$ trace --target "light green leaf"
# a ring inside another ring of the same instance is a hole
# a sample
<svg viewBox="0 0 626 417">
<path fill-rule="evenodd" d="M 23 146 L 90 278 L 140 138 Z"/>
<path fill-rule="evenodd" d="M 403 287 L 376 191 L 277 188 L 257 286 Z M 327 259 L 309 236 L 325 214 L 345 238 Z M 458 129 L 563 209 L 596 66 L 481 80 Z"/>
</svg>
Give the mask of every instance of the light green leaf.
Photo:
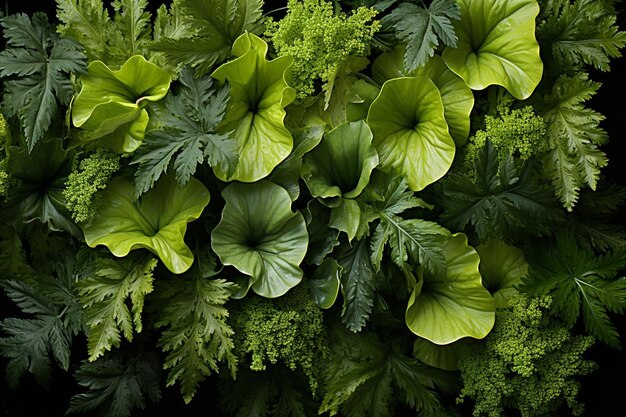
<svg viewBox="0 0 626 417">
<path fill-rule="evenodd" d="M 283 123 L 286 113 L 284 108 L 295 100 L 295 90 L 288 86 L 292 61 L 292 57 L 282 57 L 269 62 L 265 57 L 269 46 L 261 38 L 247 32 L 234 42 L 232 53 L 238 58 L 220 66 L 211 75 L 222 83 L 228 82 L 230 89 L 230 98 L 222 127 L 224 131 L 233 131 L 232 137 L 238 142 L 240 155 L 239 163 L 232 174 L 214 167 L 214 171 L 219 178 L 225 181 L 237 180 L 245 182 L 253 182 L 265 177 L 282 161 L 291 153 L 294 139 Z"/>
<path fill-rule="evenodd" d="M 453 22 L 458 38 L 458 42 L 456 48 L 448 47 L 443 51 L 443 58 L 447 66 L 464 80 L 469 87 L 475 90 L 481 90 L 490 85 L 499 85 L 504 87 L 516 98 L 520 100 L 528 98 L 542 79 L 543 65 L 539 55 L 539 46 L 535 37 L 535 19 L 539 12 L 539 6 L 536 0 L 457 0 L 461 10 L 461 20 Z"/>
<path fill-rule="evenodd" d="M 419 338 L 414 341 L 413 353 L 416 358 L 428 365 L 445 370 L 452 371 L 459 369 L 458 361 L 464 353 L 469 339 L 461 339 L 447 345 L 437 345 L 424 338 Z"/>
<path fill-rule="evenodd" d="M 365 121 L 345 122 L 325 134 L 319 145 L 303 157 L 303 177 L 313 197 L 319 198 L 321 202 L 330 207 L 337 207 L 341 205 L 343 199 L 352 199 L 358 197 L 367 185 L 372 171 L 378 165 L 379 159 L 376 150 L 372 144 L 372 134 Z"/>
<path fill-rule="evenodd" d="M 423 76 L 428 77 L 432 80 L 439 90 L 444 108 L 444 114 L 451 135 L 457 146 L 463 145 L 468 138 L 470 127 L 470 116 L 474 103 L 473 93 L 463 80 L 449 69 L 439 55 L 435 55 L 424 65 L 417 68 L 413 71 L 407 71 L 404 66 L 403 59 L 405 46 L 398 46 L 394 50 L 381 54 L 374 62 L 372 66 L 373 79 L 380 84 L 392 78 Z"/>
<path fill-rule="evenodd" d="M 393 79 L 385 82 L 379 95 L 372 104 L 368 113 L 367 122 L 373 133 L 375 146 L 380 158 L 380 169 L 386 172 L 392 171 L 404 176 L 411 190 L 419 191 L 444 176 L 451 166 L 455 153 L 455 143 L 450 135 L 444 115 L 443 103 L 438 87 L 427 77 L 409 77 Z"/>
<path fill-rule="evenodd" d="M 279 297 L 302 281 L 303 273 L 299 266 L 307 252 L 308 236 L 304 219 L 301 212 L 291 212 L 291 200 L 286 190 L 270 181 L 261 181 L 253 184 L 233 183 L 223 190 L 222 195 L 226 203 L 219 223 L 212 232 L 211 246 L 224 265 L 231 265 L 250 277 L 252 290 L 263 297 L 272 298 Z"/>
<path fill-rule="evenodd" d="M 75 127 L 82 129 L 78 139 L 86 142 L 107 136 L 105 143 L 118 153 L 131 152 L 138 148 L 144 136 L 148 121 L 148 113 L 144 108 L 148 101 L 157 101 L 163 98 L 169 90 L 170 78 L 167 73 L 141 56 L 137 55 L 128 59 L 120 70 L 114 71 L 100 61 L 94 61 L 88 67 L 88 73 L 81 77 L 82 87 L 73 104 L 72 111 L 72 122 Z"/>
<path fill-rule="evenodd" d="M 119 177 L 113 180 L 102 195 L 96 216 L 90 225 L 83 226 L 86 243 L 91 247 L 104 244 L 115 256 L 124 257 L 132 250 L 144 248 L 156 254 L 170 271 L 177 274 L 185 272 L 193 264 L 193 254 L 184 241 L 184 237 L 188 223 L 198 218 L 209 201 L 209 192 L 200 181 L 193 178 L 184 186 L 179 187 L 172 175 L 161 178 L 157 184 L 138 201 L 134 200 L 135 190 L 133 185 L 127 178 Z"/>
<path fill-rule="evenodd" d="M 356 235 L 359 229 L 361 213 L 360 205 L 355 200 L 349 199 L 344 199 L 338 207 L 332 208 L 330 217 L 329 226 L 347 234 L 348 240 L 351 241 Z"/>
<path fill-rule="evenodd" d="M 499 240 L 492 239 L 474 248 L 480 257 L 480 261 L 479 270 L 483 280 L 483 284 L 491 293 L 495 300 L 496 308 L 506 308 L 508 305 L 508 298 L 518 291 L 513 287 L 517 284 L 521 283 L 521 278 L 527 274 L 528 266 L 522 251 L 516 247 L 510 246 Z"/>
<path fill-rule="evenodd" d="M 480 259 L 475 250 L 467 244 L 467 236 L 457 233 L 446 243 L 445 254 L 447 265 L 447 273 L 435 275 L 425 273 L 421 276 L 411 296 L 407 307 L 405 319 L 410 330 L 419 336 L 439 345 L 449 344 L 464 337 L 470 337 L 480 339 L 485 337 L 493 327 L 495 320 L 495 302 L 489 293 L 482 285 L 478 267 Z"/>
<path fill-rule="evenodd" d="M 336 300 L 339 292 L 342 268 L 335 259 L 329 257 L 324 260 L 316 270 L 308 281 L 310 293 L 316 303 L 320 308 L 325 309 L 332 307 Z"/>
</svg>

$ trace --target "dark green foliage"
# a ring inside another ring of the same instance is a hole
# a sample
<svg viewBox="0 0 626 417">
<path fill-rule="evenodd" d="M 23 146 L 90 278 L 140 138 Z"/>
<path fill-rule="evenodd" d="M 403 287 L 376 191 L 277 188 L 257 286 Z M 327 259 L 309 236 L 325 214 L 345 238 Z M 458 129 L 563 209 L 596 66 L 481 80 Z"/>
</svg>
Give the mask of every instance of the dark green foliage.
<svg viewBox="0 0 626 417">
<path fill-rule="evenodd" d="M 371 263 L 369 251 L 369 242 L 366 237 L 360 240 L 352 243 L 352 248 L 349 244 L 344 244 L 338 247 L 336 251 L 336 260 L 342 268 L 341 283 L 343 290 L 344 303 L 342 313 L 342 320 L 348 329 L 354 332 L 360 331 L 366 324 L 372 310 L 373 300 L 377 284 L 377 278 L 375 270 Z"/>
<path fill-rule="evenodd" d="M 587 331 L 599 340 L 615 347 L 620 347 L 619 335 L 609 316 L 609 312 L 621 314 L 626 310 L 626 278 L 618 276 L 619 271 L 626 268 L 626 248 L 622 247 L 599 257 L 592 252 L 580 248 L 570 234 L 558 235 L 556 244 L 538 246 L 528 256 L 530 266 L 528 274 L 522 281 L 521 290 L 532 296 L 549 295 L 553 298 L 551 309 L 569 326 L 573 326 L 581 315 Z"/>
<path fill-rule="evenodd" d="M 519 162 L 509 155 L 503 160 L 489 140 L 478 153 L 473 166 L 474 178 L 467 174 L 451 173 L 442 181 L 441 202 L 444 211 L 442 217 L 443 224 L 452 230 L 461 230 L 468 231 L 470 224 L 479 239 L 498 238 L 507 241 L 519 240 L 522 236 L 547 234 L 554 223 L 560 219 L 560 214 L 556 208 L 551 191 L 539 181 L 534 173 L 537 167 L 530 162 Z"/>
<path fill-rule="evenodd" d="M 95 215 L 99 196 L 106 187 L 112 175 L 120 169 L 120 157 L 113 152 L 104 148 L 98 148 L 95 152 L 81 160 L 68 177 L 63 194 L 66 200 L 66 206 L 72 213 L 72 218 L 79 223 L 90 221 Z"/>
<path fill-rule="evenodd" d="M 565 399 L 573 415 L 581 415 L 584 409 L 577 399 L 581 383 L 573 378 L 593 372 L 596 363 L 583 359 L 582 355 L 593 343 L 593 337 L 572 335 L 567 327 L 549 315 L 550 297 L 530 298 L 517 295 L 510 299 L 510 307 L 497 311 L 496 323 L 491 333 L 482 341 L 476 341 L 459 360 L 463 386 L 460 399 L 469 398 L 475 402 L 473 416 L 501 417 L 506 409 L 518 409 L 522 417 L 554 416 Z"/>
<path fill-rule="evenodd" d="M 582 70 L 585 65 L 590 65 L 603 71 L 608 71 L 610 59 L 622 56 L 619 50 L 626 44 L 626 32 L 620 31 L 616 24 L 615 8 L 608 1 L 586 0 L 542 0 L 541 5 L 541 13 L 538 19 L 537 37 L 541 46 L 542 58 L 549 72 L 556 73 L 563 73 Z"/>
<path fill-rule="evenodd" d="M 453 377 L 445 372 L 432 368 L 405 354 L 402 349 L 404 345 L 400 339 L 383 343 L 372 333 L 353 334 L 335 325 L 331 334 L 331 353 L 325 374 L 325 392 L 320 411 L 334 414 L 341 410 L 342 414 L 348 417 L 378 417 L 393 416 L 394 406 L 403 402 L 421 416 L 436 416 L 445 414 L 434 389 L 447 391 L 453 384 Z"/>
<path fill-rule="evenodd" d="M 138 333 L 142 330 L 141 314 L 143 309 L 145 295 L 153 291 L 153 279 L 152 272 L 157 263 L 156 259 L 141 252 L 134 252 L 122 259 L 100 258 L 96 259 L 93 267 L 93 271 L 77 283 L 79 298 L 85 309 L 85 322 L 88 329 L 88 341 L 89 357 L 91 361 L 95 360 L 113 347 L 119 347 L 122 333 L 127 340 L 132 341 L 134 331 Z M 132 304 L 131 311 L 128 304 Z"/>
<path fill-rule="evenodd" d="M 20 118 L 30 152 L 51 125 L 52 120 L 62 114 L 59 107 L 68 105 L 75 91 L 69 77 L 70 73 L 82 73 L 86 70 L 85 57 L 77 43 L 69 39 L 59 39 L 44 13 L 35 13 L 31 19 L 24 14 L 10 15 L 0 20 L 8 48 L 0 52 L 0 75 L 4 80 L 5 92 L 2 103 L 7 116 Z"/>
<path fill-rule="evenodd" d="M 73 396 L 68 409 L 68 413 L 85 413 L 97 410 L 103 417 L 131 417 L 131 411 L 136 408 L 144 409 L 148 401 L 157 402 L 161 397 L 159 381 L 159 362 L 156 354 L 148 352 L 143 352 L 132 356 L 119 353 L 110 353 L 94 362 L 84 361 L 74 375 L 79 385 L 86 387 L 87 391 Z"/>
<path fill-rule="evenodd" d="M 235 344 L 242 363 L 249 363 L 250 369 L 257 371 L 264 371 L 268 365 L 280 362 L 293 371 L 298 370 L 307 376 L 312 394 L 317 390 L 319 376 L 317 365 L 324 360 L 327 351 L 326 332 L 322 313 L 310 296 L 307 288 L 299 285 L 280 298 L 267 299 L 250 295 L 233 305 L 231 322 L 235 333 Z"/>
<path fill-rule="evenodd" d="M 404 64 L 406 71 L 410 73 L 427 62 L 433 56 L 440 41 L 445 45 L 455 47 L 458 39 L 451 20 L 459 20 L 461 16 L 460 9 L 454 0 L 434 0 L 427 8 L 423 2 L 421 6 L 408 2 L 401 3 L 388 15 L 382 19 L 383 26 L 390 26 L 395 28 L 397 38 L 406 43 L 406 50 L 404 58 Z"/>
<path fill-rule="evenodd" d="M 165 100 L 165 110 L 158 112 L 158 119 L 163 128 L 149 132 L 135 154 L 132 164 L 139 164 L 135 176 L 137 197 L 149 190 L 167 169 L 172 159 L 177 181 L 180 185 L 186 184 L 195 172 L 197 165 L 206 161 L 210 166 L 220 166 L 223 172 L 232 172 L 235 168 L 238 158 L 236 141 L 230 139 L 228 134 L 217 132 L 225 112 L 229 98 L 228 85 L 218 89 L 213 88 L 213 80 L 208 76 L 195 80 L 189 68 L 184 68 L 178 81 L 182 84 L 177 94 L 169 94 Z"/>
<path fill-rule="evenodd" d="M 201 382 L 214 372 L 219 372 L 218 362 L 223 362 L 227 364 L 234 378 L 238 361 L 234 354 L 233 331 L 227 322 L 229 313 L 225 306 L 235 288 L 234 283 L 214 277 L 217 273 L 214 257 L 199 254 L 191 270 L 183 276 L 176 276 L 169 280 L 158 281 L 156 292 L 158 309 L 156 327 L 164 328 L 158 343 L 167 354 L 163 367 L 170 372 L 167 379 L 168 387 L 179 381 L 184 400 L 188 403 L 192 400 Z"/>
</svg>

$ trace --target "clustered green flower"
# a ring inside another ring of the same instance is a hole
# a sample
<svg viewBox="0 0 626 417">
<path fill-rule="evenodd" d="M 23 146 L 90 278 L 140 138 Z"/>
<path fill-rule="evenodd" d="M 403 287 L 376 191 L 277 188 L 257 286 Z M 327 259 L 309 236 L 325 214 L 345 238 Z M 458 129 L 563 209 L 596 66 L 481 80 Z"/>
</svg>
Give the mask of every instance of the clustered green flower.
<svg viewBox="0 0 626 417">
<path fill-rule="evenodd" d="M 373 8 L 359 7 L 349 15 L 339 12 L 334 14 L 332 3 L 324 0 L 289 0 L 287 15 L 278 22 L 268 20 L 265 33 L 271 40 L 279 56 L 291 55 L 294 59 L 291 86 L 295 88 L 301 98 L 313 94 L 315 90 L 315 81 L 321 80 L 324 84 L 334 79 L 341 64 L 351 56 L 369 56 L 373 36 L 380 28 L 380 22 L 373 20 L 377 13 Z"/>
<path fill-rule="evenodd" d="M 485 130 L 479 130 L 470 139 L 467 147 L 465 159 L 466 166 L 471 166 L 478 152 L 485 144 L 488 139 L 497 151 L 500 157 L 504 159 L 509 155 L 525 161 L 534 155 L 548 151 L 548 143 L 545 137 L 546 129 L 544 119 L 536 114 L 531 106 L 511 110 L 508 106 L 503 105 L 498 107 L 498 117 L 490 116 L 485 116 Z"/>
<path fill-rule="evenodd" d="M 8 190 L 9 184 L 9 176 L 5 170 L 5 160 L 0 158 L 0 197 L 6 196 Z M 0 154 L 5 145 L 5 139 L 8 133 L 8 126 L 6 120 L 2 114 L 0 114 Z"/>
<path fill-rule="evenodd" d="M 97 150 L 79 162 L 78 165 L 68 177 L 63 194 L 66 200 L 67 208 L 72 212 L 72 216 L 75 221 L 79 223 L 89 222 L 94 217 L 100 192 L 105 189 L 112 175 L 120 169 L 120 156 L 110 150 L 103 148 L 98 148 Z"/>
<path fill-rule="evenodd" d="M 286 295 L 273 299 L 266 299 L 249 294 L 235 306 L 232 312 L 232 326 L 235 333 L 235 345 L 241 358 L 251 353 L 251 369 L 257 371 L 265 370 L 267 363 L 274 364 L 280 361 L 293 370 L 299 369 L 307 376 L 312 392 L 316 390 L 318 383 L 318 368 L 314 365 L 320 362 L 327 354 L 326 330 L 324 325 L 322 312 L 313 301 L 306 288 L 299 286 L 289 291 Z"/>
<path fill-rule="evenodd" d="M 504 415 L 504 408 L 518 409 L 523 417 L 552 416 L 565 399 L 574 416 L 582 415 L 585 407 L 576 400 L 581 384 L 572 377 L 588 374 L 596 368 L 596 363 L 582 358 L 583 354 L 595 342 L 591 336 L 572 335 L 567 327 L 548 314 L 551 302 L 551 297 L 530 298 L 517 294 L 511 298 L 509 307 L 497 312 L 495 328 L 483 341 L 477 343 L 460 359 L 459 364 L 464 385 L 459 402 L 468 397 L 475 401 L 474 416 L 498 417 Z"/>
</svg>

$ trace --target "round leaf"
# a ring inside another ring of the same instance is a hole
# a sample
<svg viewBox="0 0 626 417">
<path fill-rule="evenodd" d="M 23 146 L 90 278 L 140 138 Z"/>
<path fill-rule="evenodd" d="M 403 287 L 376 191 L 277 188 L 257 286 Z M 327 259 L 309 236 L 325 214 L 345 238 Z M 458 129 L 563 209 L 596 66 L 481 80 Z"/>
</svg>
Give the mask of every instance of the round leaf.
<svg viewBox="0 0 626 417">
<path fill-rule="evenodd" d="M 131 152 L 139 147 L 144 136 L 149 117 L 144 107 L 146 101 L 157 101 L 163 98 L 169 90 L 170 78 L 166 72 L 139 55 L 134 55 L 117 71 L 113 71 L 100 61 L 94 61 L 88 67 L 88 73 L 81 77 L 82 88 L 72 106 L 72 121 L 75 127 L 82 129 L 79 138 L 84 141 L 89 141 L 109 135 L 107 144 L 117 152 Z"/>
<path fill-rule="evenodd" d="M 266 60 L 268 45 L 261 38 L 249 33 L 244 33 L 234 43 L 232 53 L 238 58 L 222 65 L 213 72 L 212 76 L 221 82 L 228 82 L 230 87 L 230 99 L 223 122 L 223 131 L 228 132 L 233 131 L 232 137 L 238 142 L 240 158 L 234 173 L 229 173 L 214 166 L 214 171 L 219 178 L 225 181 L 236 180 L 246 182 L 253 182 L 265 177 L 282 161 L 289 155 L 293 146 L 293 137 L 284 125 L 285 107 L 295 100 L 295 90 L 288 85 L 293 58 L 283 57 L 270 61 Z"/>
<path fill-rule="evenodd" d="M 329 257 L 325 259 L 313 274 L 311 278 L 308 280 L 310 293 L 315 302 L 320 308 L 325 309 L 332 307 L 336 300 L 339 292 L 341 272 L 342 268 L 335 259 Z"/>
<path fill-rule="evenodd" d="M 433 343 L 426 339 L 419 338 L 414 342 L 413 353 L 416 358 L 428 365 L 450 371 L 459 370 L 458 362 L 468 347 L 468 339 L 462 339 L 446 345 L 438 345 Z"/>
<path fill-rule="evenodd" d="M 470 124 L 470 114 L 474 104 L 474 99 L 472 91 L 461 78 L 448 69 L 441 57 L 437 55 L 428 60 L 426 64 L 417 68 L 411 72 L 406 71 L 404 65 L 404 57 L 405 49 L 402 45 L 391 51 L 382 54 L 373 62 L 372 71 L 374 80 L 381 84 L 390 79 L 404 77 L 426 76 L 430 78 L 439 89 L 444 107 L 444 115 L 452 137 L 458 146 L 463 145 L 469 136 Z"/>
<path fill-rule="evenodd" d="M 543 66 L 539 53 L 539 46 L 535 37 L 535 19 L 539 12 L 539 6 L 536 0 L 457 0 L 462 16 L 454 25 L 458 40 L 456 48 L 448 47 L 443 51 L 443 58 L 448 67 L 462 78 L 471 89 L 481 90 L 490 85 L 499 85 L 504 87 L 516 98 L 522 100 L 530 96 L 542 78 Z"/>
<path fill-rule="evenodd" d="M 318 198 L 330 207 L 337 207 L 341 202 L 341 198 L 355 198 L 360 194 L 369 182 L 370 174 L 378 164 L 379 160 L 376 150 L 372 144 L 372 132 L 364 121 L 343 123 L 324 135 L 319 145 L 305 156 L 303 160 L 304 173 L 303 177 L 312 195 Z"/>
<path fill-rule="evenodd" d="M 490 240 L 476 247 L 476 250 L 480 257 L 480 264 L 479 269 L 483 280 L 483 284 L 491 293 L 495 300 L 497 308 L 506 308 L 508 305 L 508 300 L 512 294 L 516 293 L 515 285 L 521 282 L 521 278 L 527 274 L 528 266 L 522 251 L 516 247 L 510 246 L 498 240 Z"/>
<path fill-rule="evenodd" d="M 198 218 L 209 201 L 209 192 L 199 180 L 193 178 L 184 186 L 180 187 L 172 176 L 166 176 L 161 178 L 154 188 L 147 192 L 140 201 L 135 201 L 135 187 L 126 177 L 118 177 L 109 184 L 101 199 L 96 216 L 90 225 L 82 226 L 87 244 L 91 247 L 104 244 L 115 256 L 122 257 L 127 255 L 132 249 L 145 248 L 156 254 L 170 271 L 179 274 L 189 269 L 193 262 L 193 254 L 184 241 L 184 237 L 188 223 Z"/>
<path fill-rule="evenodd" d="M 411 190 L 419 191 L 444 176 L 452 164 L 455 153 L 455 144 L 449 133 L 444 114 L 443 104 L 439 90 L 432 80 L 426 77 L 405 77 L 390 80 L 384 83 L 379 95 L 370 107 L 367 122 L 373 133 L 373 142 L 380 159 L 380 168 L 385 172 L 394 171 L 404 176 Z"/>
<path fill-rule="evenodd" d="M 279 297 L 302 281 L 303 273 L 299 266 L 307 252 L 308 236 L 304 219 L 301 212 L 291 212 L 291 200 L 286 190 L 275 184 L 266 180 L 251 184 L 234 183 L 225 188 L 222 193 L 225 203 L 221 220 L 212 233 L 212 247 L 224 265 L 232 265 L 241 272 L 251 277 L 253 291 L 262 296 L 270 298 Z"/>
<path fill-rule="evenodd" d="M 447 268 L 446 273 L 438 276 L 423 275 L 411 295 L 405 317 L 407 325 L 415 334 L 439 345 L 449 344 L 464 337 L 470 337 L 480 339 L 485 337 L 493 327 L 495 319 L 495 303 L 489 292 L 482 285 L 479 270 L 479 257 L 475 250 L 467 244 L 467 237 L 462 234 L 454 234 L 446 244 L 445 253 Z"/>
</svg>

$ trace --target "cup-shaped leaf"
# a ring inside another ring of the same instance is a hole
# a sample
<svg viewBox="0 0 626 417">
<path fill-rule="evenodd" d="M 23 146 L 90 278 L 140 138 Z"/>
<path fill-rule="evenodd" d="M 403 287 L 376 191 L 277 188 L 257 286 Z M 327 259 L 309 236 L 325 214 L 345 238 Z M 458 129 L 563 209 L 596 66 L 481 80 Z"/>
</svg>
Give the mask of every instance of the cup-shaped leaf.
<svg viewBox="0 0 626 417">
<path fill-rule="evenodd" d="M 252 290 L 263 297 L 274 298 L 282 295 L 302 281 L 303 273 L 299 266 L 307 252 L 308 236 L 305 221 L 301 213 L 291 211 L 291 199 L 285 189 L 267 180 L 251 184 L 232 183 L 221 192 L 225 202 L 220 222 L 212 232 L 212 247 L 223 264 L 233 266 L 241 272 L 249 276 Z"/>
<path fill-rule="evenodd" d="M 445 256 L 447 267 L 446 272 L 436 276 L 424 271 L 410 297 L 405 317 L 407 325 L 415 334 L 439 345 L 449 344 L 464 337 L 470 337 L 480 339 L 485 337 L 493 327 L 495 320 L 495 303 L 488 290 L 482 286 L 479 265 L 480 258 L 475 250 L 467 244 L 467 237 L 462 234 L 456 234 L 446 243 Z"/>
<path fill-rule="evenodd" d="M 104 192 L 95 217 L 91 224 L 83 226 L 86 243 L 91 247 L 104 244 L 115 256 L 122 257 L 127 255 L 132 249 L 145 248 L 156 254 L 170 271 L 179 274 L 189 269 L 193 262 L 193 254 L 184 241 L 184 237 L 188 223 L 198 218 L 209 202 L 210 196 L 208 191 L 202 183 L 193 177 L 185 186 L 179 186 L 172 175 L 161 177 L 154 187 L 139 200 L 135 200 L 135 189 L 130 180 L 124 177 L 119 177 L 113 180 Z"/>
<path fill-rule="evenodd" d="M 443 53 L 443 58 L 448 67 L 462 78 L 471 89 L 481 90 L 490 85 L 499 85 L 504 87 L 516 98 L 522 100 L 529 97 L 542 78 L 543 66 L 539 53 L 539 46 L 535 36 L 535 19 L 539 12 L 537 0 L 457 0 L 462 16 L 460 20 L 453 22 L 458 39 L 457 48 L 447 47 Z"/>
<path fill-rule="evenodd" d="M 340 204 L 342 198 L 356 198 L 368 184 L 371 173 L 378 164 L 379 160 L 377 152 L 372 143 L 372 134 L 370 129 L 363 120 L 355 122 L 346 122 L 325 134 L 318 146 L 303 157 L 303 177 L 312 195 L 330 207 L 335 207 Z"/>
<path fill-rule="evenodd" d="M 82 129 L 79 138 L 84 141 L 88 141 L 107 136 L 107 144 L 118 153 L 131 152 L 141 145 L 149 119 L 148 113 L 144 108 L 148 101 L 158 101 L 167 94 L 171 80 L 166 72 L 139 55 L 135 55 L 128 59 L 119 70 L 113 71 L 100 61 L 94 61 L 88 67 L 88 73 L 81 77 L 82 87 L 73 104 L 72 111 L 72 121 L 75 127 Z"/>
<path fill-rule="evenodd" d="M 367 122 L 373 133 L 373 142 L 380 159 L 380 169 L 387 172 L 392 171 L 404 176 L 410 189 L 414 191 L 419 191 L 442 177 L 449 169 L 455 156 L 455 143 L 450 135 L 444 114 L 444 108 L 439 89 L 429 77 L 404 77 L 389 80 L 384 83 L 380 93 L 369 109 Z"/>
<path fill-rule="evenodd" d="M 404 64 L 405 47 L 401 45 L 390 51 L 381 54 L 374 62 L 372 68 L 373 77 L 376 82 L 381 84 L 390 79 L 404 77 L 425 76 L 430 78 L 439 89 L 444 107 L 444 114 L 451 135 L 457 145 L 463 145 L 468 138 L 470 127 L 470 114 L 474 104 L 474 97 L 471 90 L 464 81 L 447 67 L 441 57 L 437 55 L 428 60 L 426 64 L 417 68 L 411 72 L 406 71 Z"/>
<path fill-rule="evenodd" d="M 288 86 L 293 59 L 286 56 L 270 61 L 265 58 L 268 48 L 268 44 L 254 34 L 244 33 L 234 43 L 232 53 L 238 58 L 222 65 L 213 72 L 212 76 L 221 82 L 228 82 L 230 86 L 230 99 L 223 122 L 223 131 L 231 131 L 239 146 L 240 158 L 234 173 L 228 173 L 214 166 L 214 171 L 219 178 L 225 181 L 236 180 L 246 182 L 253 182 L 265 177 L 283 160 L 289 155 L 293 146 L 293 137 L 284 125 L 285 107 L 295 100 L 295 90 Z"/>
<path fill-rule="evenodd" d="M 328 309 L 333 306 L 339 294 L 340 282 L 342 268 L 335 259 L 328 257 L 321 264 L 308 281 L 310 293 L 316 304 L 323 309 Z"/>
<path fill-rule="evenodd" d="M 506 308 L 510 297 L 516 292 L 515 285 L 521 282 L 521 278 L 526 275 L 528 268 L 528 264 L 522 251 L 516 247 L 510 246 L 498 240 L 490 240 L 476 247 L 476 250 L 480 257 L 480 264 L 479 269 L 483 280 L 483 284 L 491 293 L 495 300 L 497 308 Z"/>
<path fill-rule="evenodd" d="M 417 338 L 414 343 L 413 350 L 414 356 L 426 364 L 434 367 L 450 371 L 459 370 L 458 361 L 465 354 L 469 345 L 469 338 L 465 338 L 446 345 L 437 345 L 424 338 Z"/>
</svg>

